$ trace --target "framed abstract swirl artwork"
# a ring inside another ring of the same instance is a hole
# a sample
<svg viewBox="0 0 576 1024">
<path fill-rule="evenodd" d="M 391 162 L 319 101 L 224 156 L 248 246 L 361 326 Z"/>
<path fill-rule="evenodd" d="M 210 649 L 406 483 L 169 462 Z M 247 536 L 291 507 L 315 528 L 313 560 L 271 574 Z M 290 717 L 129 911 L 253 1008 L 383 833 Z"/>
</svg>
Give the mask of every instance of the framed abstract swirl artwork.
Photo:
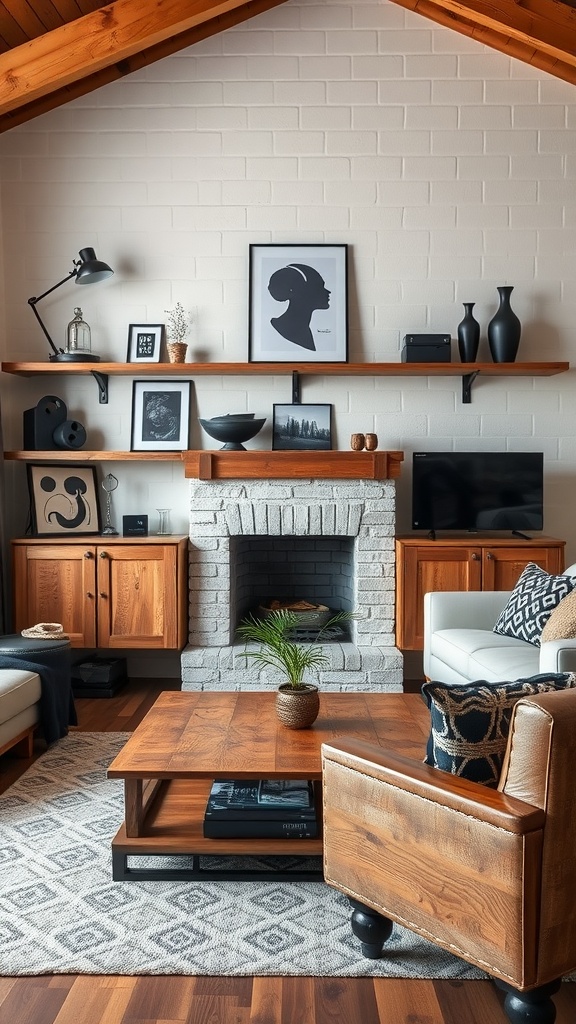
<svg viewBox="0 0 576 1024">
<path fill-rule="evenodd" d="M 27 464 L 31 527 L 33 536 L 52 536 L 101 534 L 101 515 L 97 495 L 97 480 L 95 467 L 88 465 L 73 465 L 66 463 L 53 464 Z"/>
</svg>

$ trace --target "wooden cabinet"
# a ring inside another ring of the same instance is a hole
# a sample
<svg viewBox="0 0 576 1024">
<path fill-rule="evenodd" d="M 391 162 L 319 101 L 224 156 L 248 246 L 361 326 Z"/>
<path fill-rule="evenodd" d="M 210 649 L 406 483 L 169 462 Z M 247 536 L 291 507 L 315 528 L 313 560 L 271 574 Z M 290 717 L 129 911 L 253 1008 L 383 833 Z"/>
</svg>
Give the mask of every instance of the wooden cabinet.
<svg viewBox="0 0 576 1024">
<path fill-rule="evenodd" d="M 61 541 L 43 538 L 17 539 L 12 542 L 14 594 L 14 626 L 16 632 L 40 622 L 59 622 L 70 637 L 73 647 L 161 649 L 181 649 L 187 641 L 188 598 L 187 537 L 174 537 L 140 539 L 89 537 L 67 538 Z"/>
<path fill-rule="evenodd" d="M 562 572 L 564 565 L 564 541 L 543 536 L 536 539 L 525 540 L 508 536 L 495 538 L 476 535 L 473 540 L 469 537 L 451 537 L 434 540 L 415 536 L 399 537 L 396 541 L 396 643 L 401 650 L 421 650 L 423 646 L 423 597 L 427 591 L 512 590 L 527 562 L 533 562 L 552 574 Z"/>
</svg>

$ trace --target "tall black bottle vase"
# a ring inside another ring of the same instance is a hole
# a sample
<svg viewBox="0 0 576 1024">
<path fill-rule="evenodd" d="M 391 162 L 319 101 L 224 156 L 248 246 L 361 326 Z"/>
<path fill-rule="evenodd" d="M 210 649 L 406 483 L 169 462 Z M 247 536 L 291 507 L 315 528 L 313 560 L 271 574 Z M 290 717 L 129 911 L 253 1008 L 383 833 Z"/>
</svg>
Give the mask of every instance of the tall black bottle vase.
<svg viewBox="0 0 576 1024">
<path fill-rule="evenodd" d="M 476 361 L 480 337 L 480 326 L 474 317 L 472 313 L 475 303 L 464 303 L 465 316 L 459 324 L 457 329 L 458 347 L 460 358 L 462 362 L 470 363 Z"/>
<path fill-rule="evenodd" d="M 519 319 L 510 307 L 510 296 L 514 286 L 501 286 L 497 288 L 500 300 L 499 308 L 489 323 L 487 332 L 490 351 L 494 363 L 509 362 L 514 362 L 517 354 L 521 332 L 521 324 Z"/>
</svg>

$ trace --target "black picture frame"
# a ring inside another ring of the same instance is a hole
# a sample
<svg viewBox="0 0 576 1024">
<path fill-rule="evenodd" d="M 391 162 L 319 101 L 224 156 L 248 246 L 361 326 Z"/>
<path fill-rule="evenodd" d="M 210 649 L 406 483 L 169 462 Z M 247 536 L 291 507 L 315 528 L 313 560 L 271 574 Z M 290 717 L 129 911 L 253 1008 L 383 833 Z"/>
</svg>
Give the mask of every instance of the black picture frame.
<svg viewBox="0 0 576 1024">
<path fill-rule="evenodd" d="M 132 407 L 131 451 L 177 451 L 186 450 L 189 446 L 191 381 L 147 380 L 135 380 L 133 384 Z"/>
<path fill-rule="evenodd" d="M 250 244 L 249 249 L 249 362 L 348 362 L 348 246 L 344 244 Z"/>
<path fill-rule="evenodd" d="M 101 533 L 101 513 L 98 497 L 96 467 L 89 465 L 74 465 L 63 462 L 55 464 L 27 464 L 27 471 L 31 516 L 32 535 L 41 537 L 97 535 Z"/>
<path fill-rule="evenodd" d="M 165 324 L 154 324 L 150 325 L 130 324 L 128 330 L 127 362 L 131 363 L 146 362 L 160 362 L 161 346 L 164 339 Z"/>
<path fill-rule="evenodd" d="M 273 406 L 272 450 L 315 451 L 332 450 L 332 405 L 327 403 L 306 404 L 276 403 Z"/>
</svg>

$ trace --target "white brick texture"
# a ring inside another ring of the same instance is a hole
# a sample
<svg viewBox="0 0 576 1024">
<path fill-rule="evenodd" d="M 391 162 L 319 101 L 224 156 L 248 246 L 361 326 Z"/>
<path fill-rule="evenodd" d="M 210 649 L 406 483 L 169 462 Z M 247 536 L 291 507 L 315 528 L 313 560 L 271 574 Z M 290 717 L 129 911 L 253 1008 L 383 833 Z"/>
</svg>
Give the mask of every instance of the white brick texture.
<svg viewBox="0 0 576 1024">
<path fill-rule="evenodd" d="M 252 610 L 255 601 L 272 595 L 260 591 L 258 587 L 276 586 L 279 573 L 300 589 L 299 596 L 313 601 L 327 591 L 337 607 L 359 615 L 351 624 L 351 642 L 322 644 L 328 660 L 328 670 L 316 670 L 310 678 L 323 688 L 393 690 L 402 688 L 402 656 L 394 645 L 394 524 L 395 484 L 391 481 L 310 480 L 296 481 L 190 482 L 190 615 L 189 646 L 181 655 L 183 688 L 258 689 L 276 685 L 279 678 L 243 657 L 243 646 L 234 643 L 235 630 L 244 613 Z M 269 582 L 252 554 L 250 540 L 266 539 L 269 545 L 263 557 L 269 564 L 276 555 L 280 560 Z M 350 540 L 349 554 L 337 541 Z M 323 551 L 320 542 L 330 540 L 331 548 Z M 291 565 L 282 570 L 282 557 Z M 298 540 L 304 549 L 299 555 Z M 243 546 L 234 542 L 241 537 Z"/>
</svg>

